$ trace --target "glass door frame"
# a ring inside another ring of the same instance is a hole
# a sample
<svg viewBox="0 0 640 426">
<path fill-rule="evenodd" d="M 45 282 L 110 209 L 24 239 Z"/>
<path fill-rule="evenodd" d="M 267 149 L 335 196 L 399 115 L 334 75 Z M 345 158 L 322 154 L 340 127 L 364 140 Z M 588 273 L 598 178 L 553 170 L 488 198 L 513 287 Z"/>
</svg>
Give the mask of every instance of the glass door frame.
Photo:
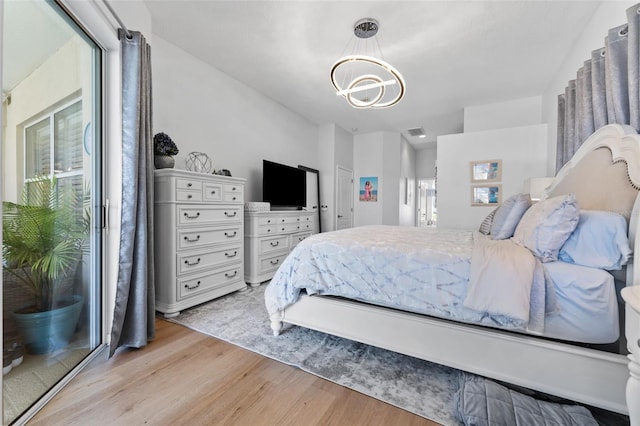
<svg viewBox="0 0 640 426">
<path fill-rule="evenodd" d="M 118 114 L 107 114 L 106 111 L 115 111 L 120 100 L 119 96 L 113 96 L 120 88 L 119 84 L 107 86 L 107 81 L 114 82 L 113 76 L 119 68 L 119 59 L 113 58 L 120 53 L 115 31 L 105 38 L 104 20 L 103 15 L 96 3 L 88 4 L 75 4 L 61 0 L 45 0 L 64 13 L 71 26 L 75 27 L 81 37 L 91 40 L 91 44 L 95 46 L 92 61 L 92 94 L 93 104 L 90 133 L 92 142 L 91 148 L 95 153 L 91 157 L 91 162 L 92 226 L 90 234 L 92 251 L 90 258 L 90 292 L 88 296 L 92 301 L 88 303 L 90 319 L 98 322 L 90 327 L 89 345 L 94 349 L 78 364 L 26 411 L 13 422 L 20 424 L 26 422 L 76 375 L 94 359 L 104 353 L 107 346 L 107 331 L 106 298 L 108 294 L 106 264 L 108 217 L 107 178 L 104 173 L 105 169 L 107 139 L 106 124 L 117 119 Z M 99 29 L 100 37 L 87 30 L 87 26 L 82 24 L 80 18 Z M 0 1 L 0 23 L 4 18 L 4 4 Z M 0 151 L 0 173 L 4 173 L 2 158 Z M 0 129 L 4 124 L 4 118 L 0 113 Z M 0 32 L 0 52 L 3 45 L 3 36 Z M 0 386 L 0 398 L 4 398 L 2 386 Z M 106 48 L 100 41 L 108 40 Z M 2 72 L 0 68 L 0 84 L 3 78 Z M 114 139 L 113 131 L 108 139 Z M 0 209 L 0 220 L 3 215 Z M 114 83 L 119 83 L 117 78 Z"/>
</svg>

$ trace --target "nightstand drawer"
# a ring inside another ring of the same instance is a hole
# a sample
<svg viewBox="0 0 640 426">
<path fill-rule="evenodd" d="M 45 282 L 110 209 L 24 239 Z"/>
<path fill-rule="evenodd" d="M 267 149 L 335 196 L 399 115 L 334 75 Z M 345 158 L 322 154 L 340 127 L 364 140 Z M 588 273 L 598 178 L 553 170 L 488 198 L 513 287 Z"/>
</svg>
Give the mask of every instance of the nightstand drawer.
<svg viewBox="0 0 640 426">
<path fill-rule="evenodd" d="M 238 262 L 242 259 L 241 252 L 242 248 L 238 245 L 232 247 L 228 247 L 223 249 L 217 249 L 214 251 L 207 249 L 196 252 L 187 253 L 181 252 L 177 254 L 177 270 L 180 275 L 184 274 L 212 268 L 225 263 Z"/>
<path fill-rule="evenodd" d="M 260 240 L 259 253 L 261 254 L 268 253 L 281 250 L 288 250 L 288 236 L 282 236 L 280 237 L 265 239 Z"/>
<path fill-rule="evenodd" d="M 186 249 L 199 247 L 214 244 L 221 244 L 232 243 L 236 241 L 241 241 L 242 233 L 240 227 L 226 227 L 218 229 L 206 228 L 194 230 L 184 229 L 178 230 L 178 249 Z"/>
<path fill-rule="evenodd" d="M 275 271 L 280 265 L 284 260 L 287 257 L 288 253 L 284 253 L 276 256 L 260 259 L 260 269 L 259 273 L 265 273 L 271 271 Z"/>
<path fill-rule="evenodd" d="M 184 225 L 199 224 L 214 223 L 234 221 L 241 221 L 241 211 L 240 207 L 220 207 L 196 206 L 198 207 L 178 205 L 178 225 Z"/>
<path fill-rule="evenodd" d="M 178 279 L 178 289 L 179 295 L 178 299 L 184 299 L 216 288 L 223 287 L 235 281 L 242 277 L 242 272 L 239 266 L 227 268 L 220 271 L 209 274 L 203 274 L 183 279 Z"/>
</svg>

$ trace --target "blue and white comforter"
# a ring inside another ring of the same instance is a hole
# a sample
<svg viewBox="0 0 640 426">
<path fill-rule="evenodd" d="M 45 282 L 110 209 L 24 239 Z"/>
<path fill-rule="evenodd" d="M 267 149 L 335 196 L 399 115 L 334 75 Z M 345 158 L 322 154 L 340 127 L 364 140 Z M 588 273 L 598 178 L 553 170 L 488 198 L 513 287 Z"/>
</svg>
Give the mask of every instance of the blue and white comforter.
<svg viewBox="0 0 640 426">
<path fill-rule="evenodd" d="M 486 237 L 476 232 L 471 231 L 389 226 L 380 225 L 359 227 L 314 235 L 302 241 L 288 256 L 277 271 L 265 292 L 265 302 L 270 315 L 280 311 L 297 301 L 300 293 L 304 288 L 308 294 L 333 295 L 418 313 L 465 322 L 516 330 L 524 330 L 540 333 L 544 322 L 533 321 L 534 328 L 529 327 L 528 312 L 515 315 L 506 315 L 498 309 L 495 313 L 464 307 L 468 289 L 474 241 Z M 533 286 L 544 301 L 544 283 Z M 524 293 L 536 294 L 530 282 Z M 544 311 L 544 302 L 541 307 L 534 304 L 535 312 Z M 486 281 L 477 283 L 481 286 L 492 285 Z M 473 306 L 473 300 L 467 300 L 468 305 Z M 524 280 L 533 280 L 531 276 Z M 539 302 L 541 297 L 534 297 Z"/>
</svg>

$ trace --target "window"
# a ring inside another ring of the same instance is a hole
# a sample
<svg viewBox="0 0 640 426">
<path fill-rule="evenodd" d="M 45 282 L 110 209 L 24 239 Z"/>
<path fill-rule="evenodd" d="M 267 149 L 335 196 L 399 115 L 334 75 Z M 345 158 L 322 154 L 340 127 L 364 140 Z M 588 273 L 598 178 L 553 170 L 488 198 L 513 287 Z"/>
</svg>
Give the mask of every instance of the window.
<svg viewBox="0 0 640 426">
<path fill-rule="evenodd" d="M 24 132 L 25 171 L 24 182 L 28 195 L 29 182 L 40 177 L 47 176 L 56 178 L 59 193 L 73 191 L 80 204 L 83 197 L 83 145 L 82 100 L 76 100 L 40 118 L 36 123 L 25 127 Z M 82 207 L 79 203 L 80 212 Z"/>
</svg>

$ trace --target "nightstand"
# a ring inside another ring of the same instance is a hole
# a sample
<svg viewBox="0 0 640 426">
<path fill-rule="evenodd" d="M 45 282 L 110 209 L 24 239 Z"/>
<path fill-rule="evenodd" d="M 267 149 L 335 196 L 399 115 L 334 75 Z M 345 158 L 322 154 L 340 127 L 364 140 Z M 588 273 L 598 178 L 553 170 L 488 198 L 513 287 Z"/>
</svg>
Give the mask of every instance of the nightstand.
<svg viewBox="0 0 640 426">
<path fill-rule="evenodd" d="M 626 399 L 630 420 L 631 426 L 640 426 L 640 285 L 623 288 L 621 294 L 626 303 L 626 322 L 625 333 L 627 340 L 627 344 L 630 354 L 628 355 L 630 376 L 627 383 L 626 392 Z"/>
</svg>

